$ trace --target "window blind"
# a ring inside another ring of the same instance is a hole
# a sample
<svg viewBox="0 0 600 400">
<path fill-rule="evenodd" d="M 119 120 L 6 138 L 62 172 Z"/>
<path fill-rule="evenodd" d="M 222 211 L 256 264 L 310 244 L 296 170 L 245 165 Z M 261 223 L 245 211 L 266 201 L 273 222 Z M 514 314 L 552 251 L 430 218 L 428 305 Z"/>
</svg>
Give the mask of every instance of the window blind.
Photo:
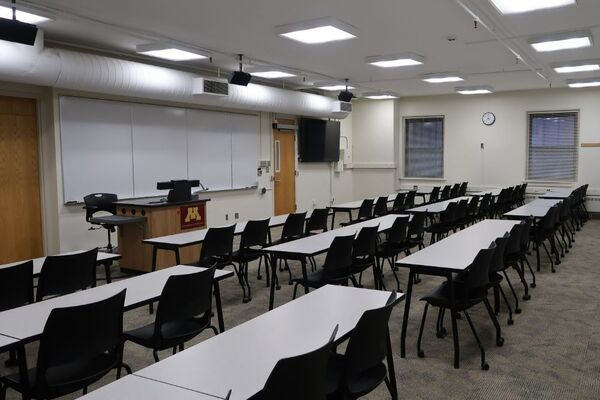
<svg viewBox="0 0 600 400">
<path fill-rule="evenodd" d="M 575 181 L 577 176 L 578 154 L 578 112 L 554 112 L 550 113 L 529 113 L 529 135 L 528 158 L 527 176 L 529 180 L 552 181 Z"/>
<path fill-rule="evenodd" d="M 405 119 L 405 137 L 404 156 L 405 164 L 404 174 L 406 177 L 425 178 L 443 178 L 443 151 L 444 129 L 444 121 L 443 117 L 426 117 L 424 118 L 409 118 Z"/>
</svg>

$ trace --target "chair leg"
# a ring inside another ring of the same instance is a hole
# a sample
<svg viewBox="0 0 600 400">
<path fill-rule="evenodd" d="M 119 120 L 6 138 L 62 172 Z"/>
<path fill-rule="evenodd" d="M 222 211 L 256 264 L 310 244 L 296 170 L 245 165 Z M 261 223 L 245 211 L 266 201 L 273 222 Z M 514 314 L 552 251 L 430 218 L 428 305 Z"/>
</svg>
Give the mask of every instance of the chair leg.
<svg viewBox="0 0 600 400">
<path fill-rule="evenodd" d="M 352 283 L 354 287 L 362 287 L 362 286 L 356 279 L 353 275 L 350 275 L 349 278 Z"/>
<path fill-rule="evenodd" d="M 522 262 L 524 261 L 527 265 L 530 272 L 532 276 L 532 282 L 530 285 L 530 287 L 535 288 L 536 286 L 536 277 L 532 267 L 528 260 L 526 256 L 524 258 L 523 256 Z"/>
<path fill-rule="evenodd" d="M 501 334 L 501 328 L 499 323 L 487 298 L 484 298 L 483 301 L 489 315 L 492 320 L 493 323 L 496 330 L 496 345 L 499 347 L 503 346 L 504 342 L 504 340 Z"/>
<path fill-rule="evenodd" d="M 219 332 L 216 327 L 211 325 L 209 328 L 211 328 L 211 329 L 213 332 L 215 336 L 219 334 Z M 183 347 L 183 345 L 181 346 Z M 181 349 L 183 350 L 183 348 Z"/>
<path fill-rule="evenodd" d="M 158 355 L 158 351 L 157 350 L 153 350 L 153 355 L 155 362 L 159 362 L 160 360 Z"/>
<path fill-rule="evenodd" d="M 469 315 L 467 311 L 465 309 L 464 313 L 466 318 L 473 333 L 480 350 L 481 356 L 481 366 L 482 370 L 489 370 L 489 366 L 485 361 L 485 351 L 481 343 L 475 328 Z"/>
<path fill-rule="evenodd" d="M 248 274 L 249 266 L 248 262 L 245 262 L 244 265 L 243 277 L 245 282 L 246 287 L 248 291 L 248 294 L 245 300 L 247 302 L 251 301 L 252 299 L 251 290 L 251 286 L 250 286 Z"/>
<path fill-rule="evenodd" d="M 294 300 L 295 299 L 297 294 L 297 290 L 299 283 L 297 282 L 294 287 L 293 296 L 292 300 L 293 299 Z"/>
<path fill-rule="evenodd" d="M 402 293 L 403 293 L 401 289 L 400 288 L 400 282 L 396 272 L 394 269 L 394 266 L 393 259 L 388 259 L 388 262 L 397 284 L 397 292 Z"/>
<path fill-rule="evenodd" d="M 423 332 L 427 314 L 428 306 L 429 308 L 429 303 L 426 303 L 424 309 L 421 323 L 418 338 L 417 345 L 418 355 L 421 359 L 425 356 L 424 352 L 421 348 L 421 344 Z"/>
<path fill-rule="evenodd" d="M 261 269 L 263 257 L 262 256 L 259 258 L 259 262 L 257 274 L 257 280 L 262 280 Z M 265 268 L 269 268 L 267 267 L 265 266 Z"/>
<path fill-rule="evenodd" d="M 285 266 L 286 270 L 287 269 L 289 276 L 289 280 L 288 284 L 291 285 L 293 284 L 293 279 L 291 271 L 291 267 L 290 269 L 287 259 L 284 260 Z"/>
<path fill-rule="evenodd" d="M 446 308 L 440 307 L 438 311 L 438 315 L 436 325 L 436 337 L 440 338 L 444 338 L 447 334 L 447 330 L 443 327 L 444 321 L 445 313 L 445 309 Z"/>
<path fill-rule="evenodd" d="M 524 267 L 522 263 L 519 264 L 517 261 L 513 267 L 517 272 L 524 288 L 524 292 L 525 292 L 522 298 L 526 301 L 531 299 L 531 297 L 528 292 L 529 288 L 529 286 L 526 281 L 524 275 Z"/>
<path fill-rule="evenodd" d="M 242 298 L 244 303 L 246 303 L 246 289 L 243 274 L 243 267 L 244 263 L 240 262 L 239 266 L 237 267 L 233 264 L 234 271 L 238 279 L 238 282 L 243 292 L 243 296 Z"/>
<path fill-rule="evenodd" d="M 508 276 L 506 272 L 507 271 L 503 271 L 504 276 L 515 299 L 515 313 L 519 314 L 520 312 L 521 314 L 521 310 L 519 307 L 518 301 L 518 297 Z"/>
<path fill-rule="evenodd" d="M 555 268 L 554 261 L 545 243 L 543 242 L 542 241 L 542 245 L 551 263 L 551 269 L 552 273 L 554 273 L 556 272 Z"/>
<path fill-rule="evenodd" d="M 498 315 L 500 311 L 500 304 L 499 299 L 500 295 L 499 294 L 499 290 L 498 285 L 494 285 L 496 286 L 493 286 L 494 307 L 494 311 L 495 315 Z"/>
<path fill-rule="evenodd" d="M 512 314 L 512 309 L 510 304 L 502 287 L 499 283 L 498 286 L 498 288 L 501 295 L 507 307 L 509 314 L 509 319 L 507 320 L 507 324 L 509 325 L 513 325 L 514 323 L 513 317 Z"/>
</svg>

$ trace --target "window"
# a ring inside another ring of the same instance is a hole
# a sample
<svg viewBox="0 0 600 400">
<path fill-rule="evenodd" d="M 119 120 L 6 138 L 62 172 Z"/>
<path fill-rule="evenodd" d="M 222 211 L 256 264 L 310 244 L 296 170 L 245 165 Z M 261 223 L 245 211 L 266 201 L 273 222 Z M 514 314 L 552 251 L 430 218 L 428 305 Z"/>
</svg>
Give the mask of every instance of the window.
<svg viewBox="0 0 600 400">
<path fill-rule="evenodd" d="M 544 113 L 529 113 L 529 134 L 528 155 L 527 176 L 528 180 L 551 181 L 575 181 L 577 175 L 578 153 L 578 112 L 546 112 Z"/>
<path fill-rule="evenodd" d="M 444 121 L 443 117 L 426 117 L 422 118 L 405 118 L 404 166 L 404 173 L 405 177 L 423 178 L 443 178 L 443 141 Z"/>
</svg>

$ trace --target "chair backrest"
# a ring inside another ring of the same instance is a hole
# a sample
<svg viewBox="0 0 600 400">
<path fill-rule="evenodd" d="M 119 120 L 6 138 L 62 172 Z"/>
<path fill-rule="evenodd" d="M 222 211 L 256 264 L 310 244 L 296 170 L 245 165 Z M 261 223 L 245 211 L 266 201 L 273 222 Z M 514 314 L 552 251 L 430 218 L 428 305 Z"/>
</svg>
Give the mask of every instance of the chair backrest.
<svg viewBox="0 0 600 400">
<path fill-rule="evenodd" d="M 465 196 L 467 191 L 468 186 L 468 182 L 462 182 L 460 186 L 459 192 L 459 196 Z"/>
<path fill-rule="evenodd" d="M 388 210 L 387 207 L 388 197 L 380 196 L 382 197 L 378 197 L 375 203 L 374 210 L 374 215 L 378 216 L 382 216 L 387 214 Z"/>
<path fill-rule="evenodd" d="M 533 222 L 532 218 L 526 218 L 526 219 L 522 221 L 522 225 L 524 225 L 522 229 L 521 236 L 520 244 L 521 250 L 522 253 L 527 251 L 529 246 L 530 237 L 531 231 L 531 227 Z"/>
<path fill-rule="evenodd" d="M 106 299 L 88 304 L 64 308 L 56 308 L 51 311 L 40 339 L 36 371 L 37 375 L 36 383 L 42 392 L 49 389 L 47 377 L 49 372 L 61 370 L 60 366 L 77 365 L 77 368 L 65 368 L 63 372 L 71 370 L 74 376 L 62 376 L 58 375 L 52 381 L 53 386 L 64 385 L 76 386 L 82 382 L 94 382 L 120 363 L 122 358 L 123 309 L 125 299 L 126 289 Z M 80 386 L 88 386 L 84 383 Z"/>
<path fill-rule="evenodd" d="M 163 325 L 175 321 L 183 321 L 198 317 L 208 322 L 211 318 L 213 293 L 212 290 L 215 268 L 208 268 L 208 269 L 190 274 L 177 275 L 173 275 L 169 277 L 163 288 L 156 313 L 155 333 L 154 331 L 155 338 L 162 339 Z"/>
<path fill-rule="evenodd" d="M 480 204 L 478 213 L 480 216 L 484 216 L 488 214 L 489 213 L 492 199 L 492 197 L 491 193 L 485 193 L 483 197 Z"/>
<path fill-rule="evenodd" d="M 443 188 L 440 196 L 442 200 L 446 200 L 450 198 L 451 185 L 445 185 Z"/>
<path fill-rule="evenodd" d="M 395 198 L 393 204 L 392 209 L 394 212 L 398 212 L 403 210 L 404 208 L 405 210 L 405 203 L 406 193 L 398 193 Z"/>
<path fill-rule="evenodd" d="M 326 278 L 336 278 L 345 276 L 349 274 L 352 265 L 353 249 L 355 238 L 354 234 L 347 236 L 336 236 L 327 252 L 324 264 L 324 274 Z"/>
<path fill-rule="evenodd" d="M 506 248 L 510 239 L 510 235 L 507 231 L 504 236 L 500 237 L 495 240 L 496 245 L 496 249 L 492 258 L 489 269 L 489 273 L 492 273 L 501 271 L 504 269 L 505 265 L 504 261 Z"/>
<path fill-rule="evenodd" d="M 407 234 L 409 222 L 409 217 L 407 216 L 405 217 L 397 217 L 388 232 L 387 237 L 387 242 L 397 244 L 404 244 L 407 239 Z"/>
<path fill-rule="evenodd" d="M 212 266 L 214 263 L 214 259 L 231 259 L 233 251 L 233 240 L 235 232 L 235 225 L 229 225 L 231 226 L 209 228 L 204 239 L 201 250 L 200 259 L 200 266 Z"/>
<path fill-rule="evenodd" d="M 460 184 L 457 183 L 453 185 L 451 189 L 450 196 L 452 198 L 458 197 L 460 192 Z"/>
<path fill-rule="evenodd" d="M 86 212 L 86 219 L 87 223 L 91 219 L 96 212 L 104 211 L 112 214 L 116 214 L 116 205 L 114 204 L 118 199 L 118 195 L 111 193 L 95 193 L 84 196 L 84 201 Z"/>
<path fill-rule="evenodd" d="M 320 209 L 314 209 L 310 217 L 306 223 L 306 233 L 317 231 L 323 231 L 323 232 L 328 230 L 328 223 L 329 209 L 325 208 Z"/>
<path fill-rule="evenodd" d="M 348 383 L 354 381 L 356 377 L 368 375 L 369 371 L 379 366 L 386 358 L 389 338 L 388 333 L 388 325 L 392 309 L 399 303 L 400 299 L 397 299 L 397 293 L 393 291 L 386 302 L 382 307 L 365 311 L 359 320 L 350 337 L 345 353 L 345 378 Z"/>
<path fill-rule="evenodd" d="M 545 216 L 540 220 L 539 225 L 542 231 L 547 232 L 551 231 L 553 230 L 557 214 L 559 213 L 559 210 L 558 205 L 553 205 L 555 206 L 550 207 L 547 212 Z"/>
<path fill-rule="evenodd" d="M 50 296 L 62 295 L 85 289 L 89 287 L 95 286 L 95 280 L 97 256 L 98 248 L 82 252 L 46 257 L 41 269 L 38 281 L 38 285 L 36 295 L 36 301 L 41 301 L 43 297 Z"/>
<path fill-rule="evenodd" d="M 471 265 L 466 269 L 465 283 L 465 287 L 467 290 L 466 294 L 469 296 L 480 291 L 481 289 L 485 289 L 489 283 L 489 271 L 493 256 L 496 249 L 496 244 L 492 243 L 487 249 L 480 250 Z"/>
<path fill-rule="evenodd" d="M 469 205 L 469 201 L 468 199 L 464 199 L 459 201 L 457 206 L 456 209 L 455 216 L 455 220 L 461 220 L 465 218 L 466 218 Z"/>
<path fill-rule="evenodd" d="M 372 199 L 365 199 L 361 204 L 361 205 L 358 212 L 358 219 L 367 219 L 372 218 L 373 214 L 373 206 L 374 200 Z"/>
<path fill-rule="evenodd" d="M 0 312 L 25 305 L 33 302 L 33 261 L 28 261 L 20 264 L 5 268 L 0 268 Z"/>
<path fill-rule="evenodd" d="M 287 217 L 284 223 L 282 230 L 281 240 L 284 241 L 296 239 L 302 237 L 304 234 L 304 229 L 306 217 L 307 212 L 302 212 L 300 213 L 290 213 Z"/>
<path fill-rule="evenodd" d="M 467 215 L 472 216 L 476 215 L 479 207 L 479 200 L 480 200 L 479 196 L 473 196 L 469 201 L 467 209 Z"/>
<path fill-rule="evenodd" d="M 560 216 L 561 220 L 566 220 L 571 214 L 571 203 L 572 201 L 570 197 L 563 199 L 560 210 Z"/>
<path fill-rule="evenodd" d="M 430 203 L 435 202 L 439 200 L 440 193 L 440 189 L 442 189 L 438 186 L 434 186 L 436 187 L 433 187 L 431 192 L 430 194 L 429 201 Z"/>
<path fill-rule="evenodd" d="M 376 252 L 377 248 L 377 240 L 379 225 L 375 225 L 377 226 L 362 227 L 358 233 L 354 242 L 353 249 L 353 257 L 360 258 L 374 256 Z"/>
<path fill-rule="evenodd" d="M 445 223 L 451 223 L 455 221 L 456 219 L 456 214 L 457 208 L 459 203 L 455 202 L 449 202 L 446 209 L 440 213 L 440 222 Z"/>
<path fill-rule="evenodd" d="M 412 190 L 408 192 L 405 199 L 405 205 L 404 205 L 406 209 L 413 208 L 415 205 L 416 191 L 414 190 Z"/>
<path fill-rule="evenodd" d="M 502 188 L 496 200 L 496 202 L 495 204 L 499 206 L 505 204 L 507 200 L 509 192 L 508 193 L 508 188 Z"/>
<path fill-rule="evenodd" d="M 521 252 L 521 238 L 525 225 L 520 223 L 513 226 L 510 231 L 510 236 L 505 252 L 506 257 L 515 256 Z"/>
<path fill-rule="evenodd" d="M 425 222 L 427 214 L 419 212 L 412 215 L 412 218 L 409 223 L 408 230 L 408 237 L 412 239 L 419 238 L 423 236 L 425 229 Z"/>
<path fill-rule="evenodd" d="M 247 222 L 241 235 L 240 244 L 240 253 L 244 253 L 248 249 L 255 247 L 263 247 L 268 243 L 269 227 L 269 218 L 262 220 L 251 220 Z"/>
<path fill-rule="evenodd" d="M 258 398 L 262 400 L 279 400 L 283 399 L 290 400 L 327 400 L 327 368 L 333 349 L 333 342 L 336 335 L 338 327 L 336 326 L 329 340 L 322 346 L 310 352 L 296 356 L 279 360 L 271 372 Z"/>
</svg>

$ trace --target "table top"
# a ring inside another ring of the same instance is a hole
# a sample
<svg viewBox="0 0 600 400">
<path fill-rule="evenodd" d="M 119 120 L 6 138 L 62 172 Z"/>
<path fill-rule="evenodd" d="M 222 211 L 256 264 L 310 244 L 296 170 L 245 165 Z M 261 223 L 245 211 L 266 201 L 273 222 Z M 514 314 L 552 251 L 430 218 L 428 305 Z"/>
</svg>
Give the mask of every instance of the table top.
<svg viewBox="0 0 600 400">
<path fill-rule="evenodd" d="M 401 215 L 391 214 L 385 216 L 354 224 L 306 237 L 265 248 L 264 251 L 271 253 L 277 253 L 311 255 L 318 254 L 328 249 L 336 236 L 346 236 L 356 234 L 363 227 L 369 227 L 379 225 L 379 233 L 391 228 L 397 217 L 410 217 L 407 215 Z"/>
<path fill-rule="evenodd" d="M 54 308 L 65 307 L 87 304 L 107 298 L 116 294 L 126 288 L 125 309 L 133 309 L 159 297 L 169 276 L 193 273 L 205 268 L 180 265 L 122 280 L 66 295 L 53 298 L 5 311 L 0 312 L 0 334 L 6 335 L 23 340 L 34 338 L 41 334 L 49 314 Z M 215 270 L 215 280 L 220 280 L 233 276 L 233 272 L 224 270 Z"/>
<path fill-rule="evenodd" d="M 532 216 L 536 218 L 543 218 L 551 207 L 561 202 L 561 200 L 557 199 L 543 199 L 539 198 L 541 199 L 536 199 L 531 202 L 524 205 L 504 214 L 505 217 L 511 218 L 526 218 Z"/>
<path fill-rule="evenodd" d="M 483 196 L 489 193 L 493 197 L 497 197 L 503 189 L 501 188 L 491 188 L 493 189 L 488 189 L 476 192 L 469 192 L 469 195 L 474 196 Z"/>
<path fill-rule="evenodd" d="M 119 226 L 123 225 L 140 223 L 146 221 L 146 217 L 140 216 L 135 216 L 113 215 L 105 215 L 107 216 L 93 217 L 89 219 L 91 223 L 112 225 Z"/>
<path fill-rule="evenodd" d="M 0 352 L 1 352 L 13 345 L 19 342 L 19 340 L 18 339 L 6 336 L 0 334 Z"/>
<path fill-rule="evenodd" d="M 437 268 L 441 271 L 461 271 L 468 267 L 473 261 L 480 250 L 488 247 L 497 238 L 502 236 L 511 230 L 514 225 L 520 223 L 520 221 L 503 220 L 485 220 L 470 227 L 460 231 L 417 252 L 396 262 L 396 266 L 403 267 L 419 266 L 424 267 Z"/>
<path fill-rule="evenodd" d="M 364 311 L 383 306 L 391 293 L 350 287 L 328 285 L 299 298 L 225 332 L 204 341 L 162 361 L 136 372 L 137 375 L 178 386 L 211 394 L 221 395 L 232 388 L 232 400 L 246 399 L 263 388 L 265 382 L 278 360 L 311 351 L 323 345 L 329 338 L 336 324 L 339 324 L 337 338 L 343 337 L 353 329 Z M 397 296 L 402 299 L 404 293 Z"/>
<path fill-rule="evenodd" d="M 113 253 L 99 252 L 97 254 L 97 264 L 99 265 L 108 262 L 110 262 L 121 259 L 121 255 Z M 34 269 L 34 275 L 39 275 L 40 272 L 46 257 L 41 257 L 33 259 Z M 23 261 L 16 262 L 0 265 L 0 269 L 9 267 L 23 263 L 30 260 L 21 260 Z M 67 255 L 74 254 L 82 252 L 87 250 L 81 250 L 77 251 L 69 252 L 58 254 L 61 255 Z"/>
<path fill-rule="evenodd" d="M 214 400 L 218 397 L 208 395 L 187 389 L 175 386 L 134 375 L 128 375 L 120 379 L 93 391 L 86 395 L 78 398 L 86 400 L 129 400 L 133 399 L 156 400 L 164 400 L 168 399 L 177 400 Z"/>
<path fill-rule="evenodd" d="M 188 201 L 174 202 L 166 202 L 166 196 L 139 199 L 121 200 L 114 202 L 115 205 L 120 206 L 125 206 L 148 207 L 150 208 L 155 207 L 164 207 L 182 205 L 201 203 L 210 201 L 210 198 L 200 198 L 196 195 L 192 195 L 192 199 Z"/>
<path fill-rule="evenodd" d="M 433 187 L 418 187 L 416 190 L 416 193 L 416 194 L 420 196 L 425 195 L 430 195 L 433 189 Z M 406 188 L 404 189 L 400 189 L 399 192 L 407 192 L 414 191 L 415 189 L 413 188 Z"/>
<path fill-rule="evenodd" d="M 539 197 L 541 199 L 566 199 L 572 194 L 573 190 L 569 188 L 557 188 L 559 189 L 554 189 L 545 193 L 540 194 Z"/>
<path fill-rule="evenodd" d="M 365 199 L 361 199 L 363 200 L 358 200 L 350 202 L 338 204 L 333 205 L 329 207 L 333 210 L 352 210 L 359 209 L 362 203 Z"/>
<path fill-rule="evenodd" d="M 446 210 L 449 203 L 458 202 L 464 199 L 469 200 L 472 198 L 469 196 L 465 196 L 463 197 L 459 197 L 443 201 L 433 203 L 413 208 L 406 210 L 408 212 L 421 212 L 436 213 L 440 213 Z"/>
</svg>

